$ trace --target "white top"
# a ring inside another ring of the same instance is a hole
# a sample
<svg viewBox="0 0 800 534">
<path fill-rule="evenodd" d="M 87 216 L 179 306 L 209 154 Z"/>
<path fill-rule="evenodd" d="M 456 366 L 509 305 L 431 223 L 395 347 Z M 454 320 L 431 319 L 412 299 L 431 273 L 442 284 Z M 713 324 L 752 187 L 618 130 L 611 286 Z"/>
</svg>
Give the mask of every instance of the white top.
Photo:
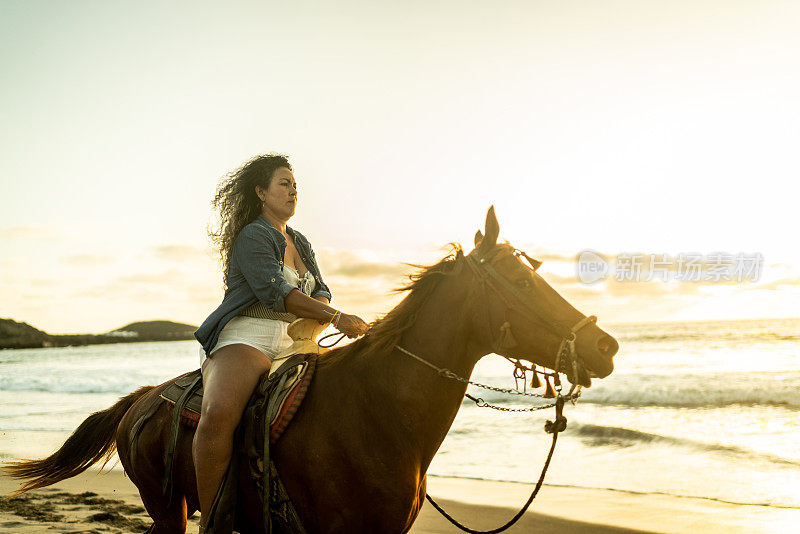
<svg viewBox="0 0 800 534">
<path fill-rule="evenodd" d="M 295 287 L 305 294 L 310 296 L 315 289 L 316 283 L 314 276 L 310 271 L 306 271 L 302 277 L 300 277 L 298 271 L 284 263 L 283 268 L 283 274 L 286 282 Z"/>
</svg>

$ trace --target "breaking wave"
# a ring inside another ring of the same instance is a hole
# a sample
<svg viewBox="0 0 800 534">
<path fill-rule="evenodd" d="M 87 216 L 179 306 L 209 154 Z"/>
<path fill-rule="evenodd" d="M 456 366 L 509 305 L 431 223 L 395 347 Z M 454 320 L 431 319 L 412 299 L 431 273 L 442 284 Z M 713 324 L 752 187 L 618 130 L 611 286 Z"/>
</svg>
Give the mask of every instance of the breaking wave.
<svg viewBox="0 0 800 534">
<path fill-rule="evenodd" d="M 580 403 L 632 407 L 651 407 L 656 406 L 681 408 L 716 407 L 735 405 L 746 405 L 783 406 L 789 408 L 800 408 L 800 371 L 788 371 L 780 373 L 722 373 L 714 375 L 671 375 L 667 381 L 660 375 L 622 375 L 613 377 L 613 383 L 596 382 L 592 388 L 583 390 Z M 524 404 L 528 399 L 518 396 L 488 391 L 471 386 L 469 390 L 470 394 L 496 404 Z"/>
<path fill-rule="evenodd" d="M 783 465 L 800 466 L 800 462 L 794 461 L 772 454 L 754 451 L 744 447 L 703 442 L 686 438 L 660 435 L 621 427 L 572 423 L 565 433 L 573 434 L 586 439 L 589 445 L 602 446 L 614 446 L 623 447 L 638 444 L 660 444 L 687 448 L 702 452 L 720 452 L 734 455 L 751 460 L 760 460 Z"/>
</svg>

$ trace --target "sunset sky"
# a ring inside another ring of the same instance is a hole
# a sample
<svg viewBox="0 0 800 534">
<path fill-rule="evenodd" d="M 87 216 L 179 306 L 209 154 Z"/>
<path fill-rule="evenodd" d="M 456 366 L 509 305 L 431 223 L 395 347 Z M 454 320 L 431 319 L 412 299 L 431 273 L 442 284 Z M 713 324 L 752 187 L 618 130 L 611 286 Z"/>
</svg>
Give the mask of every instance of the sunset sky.
<svg viewBox="0 0 800 534">
<path fill-rule="evenodd" d="M 410 271 L 400 262 L 429 263 L 444 255 L 447 242 L 461 241 L 468 250 L 490 204 L 497 209 L 502 238 L 546 260 L 540 273 L 579 309 L 609 322 L 800 316 L 800 253 L 797 236 L 800 118 L 800 2 L 694 1 L 660 2 L 262 2 L 0 2 L 0 107 L 3 119 L 0 146 L 0 314 L 53 333 L 106 331 L 136 320 L 165 319 L 199 324 L 222 300 L 221 273 L 205 231 L 211 215 L 210 204 L 218 179 L 257 153 L 277 151 L 289 155 L 301 193 L 296 216 L 289 223 L 311 239 L 337 306 L 370 320 L 398 300 L 386 294 Z M 575 256 L 587 248 L 605 254 L 760 253 L 764 260 L 759 280 L 743 283 L 614 281 L 585 285 L 575 278 Z"/>
</svg>

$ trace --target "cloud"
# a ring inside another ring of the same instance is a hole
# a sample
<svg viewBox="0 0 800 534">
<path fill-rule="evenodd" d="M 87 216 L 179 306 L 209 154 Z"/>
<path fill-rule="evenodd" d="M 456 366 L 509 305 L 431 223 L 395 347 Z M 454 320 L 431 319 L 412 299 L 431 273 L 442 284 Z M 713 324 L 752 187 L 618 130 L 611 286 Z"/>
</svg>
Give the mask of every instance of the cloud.
<svg viewBox="0 0 800 534">
<path fill-rule="evenodd" d="M 578 253 L 569 255 L 555 251 L 544 249 L 536 245 L 531 245 L 523 246 L 519 247 L 519 249 L 525 251 L 528 255 L 537 260 L 544 262 L 559 262 L 574 263 Z M 601 256 L 608 258 L 608 255 L 600 253 Z"/>
<path fill-rule="evenodd" d="M 167 291 L 161 288 L 147 287 L 139 287 L 127 286 L 109 283 L 74 292 L 73 298 L 78 299 L 101 300 L 107 303 L 111 302 L 124 303 L 128 305 L 135 303 L 153 303 L 164 302 L 167 300 L 173 300 L 171 294 Z"/>
<path fill-rule="evenodd" d="M 329 272 L 335 276 L 353 278 L 366 278 L 370 277 L 393 278 L 400 278 L 412 272 L 413 268 L 406 265 L 372 262 L 355 262 L 349 264 L 341 265 Z"/>
<path fill-rule="evenodd" d="M 685 282 L 672 282 L 670 283 L 658 281 L 619 281 L 613 278 L 605 280 L 603 294 L 614 297 L 629 296 L 642 298 L 659 297 L 668 295 L 685 294 L 692 294 L 697 293 L 700 284 Z"/>
<path fill-rule="evenodd" d="M 787 288 L 787 286 L 791 286 L 800 287 L 800 277 L 793 278 L 784 278 L 761 284 L 754 287 L 754 289 L 775 290 L 782 290 Z"/>
<path fill-rule="evenodd" d="M 616 280 L 612 275 L 600 281 L 590 284 L 581 283 L 575 276 L 563 276 L 552 273 L 543 273 L 543 278 L 554 288 L 569 300 L 574 298 L 583 300 L 590 299 L 629 299 L 633 302 L 641 302 L 645 308 L 648 302 L 652 303 L 666 299 L 701 296 L 706 295 L 710 289 L 715 288 L 729 292 L 756 289 L 752 284 L 748 284 L 732 282 L 695 282 L 671 280 L 666 282 L 658 279 L 649 281 L 641 280 Z"/>
<path fill-rule="evenodd" d="M 16 275 L 27 263 L 25 259 L 18 257 L 11 257 L 7 258 L 0 259 L 0 269 L 7 269 L 14 272 Z"/>
<path fill-rule="evenodd" d="M 109 280 L 73 291 L 70 296 L 74 298 L 102 298 L 116 300 L 146 301 L 150 302 L 158 300 L 199 300 L 204 302 L 217 299 L 214 286 L 200 283 L 190 274 L 178 269 L 168 269 L 157 272 L 143 272 L 120 275 Z"/>
<path fill-rule="evenodd" d="M 171 285 L 182 282 L 185 278 L 185 273 L 177 269 L 170 269 L 157 273 L 152 273 L 148 272 L 131 274 L 119 276 L 112 281 L 112 283 L 122 285 L 126 284 L 147 285 Z"/>
<path fill-rule="evenodd" d="M 72 254 L 74 255 L 61 256 L 58 261 L 66 265 L 81 266 L 92 266 L 102 264 L 112 263 L 116 258 L 116 256 L 96 254 Z"/>
<path fill-rule="evenodd" d="M 575 285 L 580 283 L 577 277 L 573 275 L 567 276 L 560 275 L 552 272 L 537 271 L 546 281 L 555 287 L 560 287 L 566 285 Z"/>
<path fill-rule="evenodd" d="M 356 252 L 327 249 L 320 251 L 320 263 L 323 269 L 323 276 L 326 280 L 337 278 L 365 280 L 379 278 L 384 280 L 388 279 L 400 281 L 416 269 L 398 261 L 388 258 L 381 258 L 372 253 L 364 252 Z"/>
<path fill-rule="evenodd" d="M 179 262 L 201 260 L 207 260 L 210 258 L 208 249 L 203 249 L 188 245 L 165 245 L 150 248 L 152 254 L 157 258 L 163 260 Z"/>
<path fill-rule="evenodd" d="M 33 287 L 59 287 L 63 283 L 63 279 L 51 278 L 32 278 L 30 281 L 30 285 Z"/>
<path fill-rule="evenodd" d="M 15 239 L 42 240 L 54 240 L 58 237 L 58 233 L 51 227 L 39 226 L 16 226 L 0 229 L 0 238 Z"/>
</svg>

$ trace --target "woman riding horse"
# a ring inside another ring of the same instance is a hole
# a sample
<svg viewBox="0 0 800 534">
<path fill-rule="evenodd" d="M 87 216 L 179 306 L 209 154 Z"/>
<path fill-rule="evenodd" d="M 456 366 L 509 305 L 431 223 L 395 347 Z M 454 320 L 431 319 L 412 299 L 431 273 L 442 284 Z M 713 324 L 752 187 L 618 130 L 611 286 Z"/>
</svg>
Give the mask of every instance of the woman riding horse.
<svg viewBox="0 0 800 534">
<path fill-rule="evenodd" d="M 232 454 L 233 436 L 247 402 L 260 376 L 269 369 L 276 354 L 291 344 L 292 340 L 287 334 L 287 325 L 298 317 L 312 318 L 333 325 L 350 338 L 366 333 L 368 326 L 361 318 L 341 312 L 329 306 L 331 294 L 323 280 L 310 243 L 301 233 L 286 224 L 294 214 L 297 202 L 297 186 L 288 159 L 280 154 L 254 157 L 221 183 L 212 204 L 219 212 L 221 220 L 219 231 L 210 233 L 220 251 L 225 268 L 225 295 L 223 301 L 194 334 L 203 347 L 202 379 L 204 391 L 201 417 L 192 443 L 201 515 L 200 532 L 204 530 L 211 507 Z"/>
<path fill-rule="evenodd" d="M 589 387 L 594 377 L 603 378 L 613 371 L 618 344 L 589 317 L 577 310 L 536 272 L 539 263 L 508 243 L 498 243 L 499 224 L 491 207 L 486 216 L 485 233 L 476 232 L 475 248 L 466 255 L 459 245 L 445 258 L 413 275 L 401 302 L 372 325 L 367 335 L 320 358 L 300 409 L 270 451 L 290 499 L 305 531 L 311 534 L 348 534 L 354 532 L 408 533 L 425 502 L 427 470 L 453 422 L 467 392 L 467 381 L 479 359 L 490 353 L 527 361 L 564 374 L 571 383 Z M 180 377 L 159 385 L 141 387 L 106 409 L 88 416 L 55 453 L 44 459 L 13 461 L 6 466 L 10 475 L 25 481 L 18 492 L 49 486 L 78 474 L 117 451 L 126 473 L 137 487 L 147 512 L 152 518 L 151 534 L 186 534 L 187 519 L 198 509 L 208 509 L 209 491 L 204 504 L 198 494 L 193 446 L 193 428 L 185 427 L 176 434 L 171 431 L 174 414 L 160 395 Z M 240 532 L 267 534 L 263 495 L 251 474 L 250 462 L 243 458 L 240 462 L 233 530 Z M 301 311 L 293 297 L 331 313 L 326 304 L 291 290 L 283 301 L 288 310 Z M 314 264 L 295 231 L 284 235 L 270 224 L 281 244 L 293 237 L 301 259 L 309 269 Z M 281 187 L 274 178 L 287 175 L 278 167 L 262 175 L 273 176 L 273 183 L 261 183 L 258 193 Z M 266 205 L 287 207 L 291 197 L 263 198 Z M 234 264 L 241 253 L 235 246 L 231 258 L 229 286 L 236 284 Z M 240 387 L 240 369 L 230 365 L 231 388 Z M 349 327 L 340 320 L 339 327 L 353 334 L 359 323 L 355 318 Z M 217 398 L 226 399 L 231 391 L 219 387 Z M 285 250 L 275 244 L 272 254 L 279 259 Z M 173 483 L 165 491 L 164 478 L 171 473 Z M 208 362 L 221 362 L 222 348 Z M 168 462 L 169 450 L 174 450 L 174 462 Z M 257 211 L 246 220 L 261 219 Z"/>
</svg>

